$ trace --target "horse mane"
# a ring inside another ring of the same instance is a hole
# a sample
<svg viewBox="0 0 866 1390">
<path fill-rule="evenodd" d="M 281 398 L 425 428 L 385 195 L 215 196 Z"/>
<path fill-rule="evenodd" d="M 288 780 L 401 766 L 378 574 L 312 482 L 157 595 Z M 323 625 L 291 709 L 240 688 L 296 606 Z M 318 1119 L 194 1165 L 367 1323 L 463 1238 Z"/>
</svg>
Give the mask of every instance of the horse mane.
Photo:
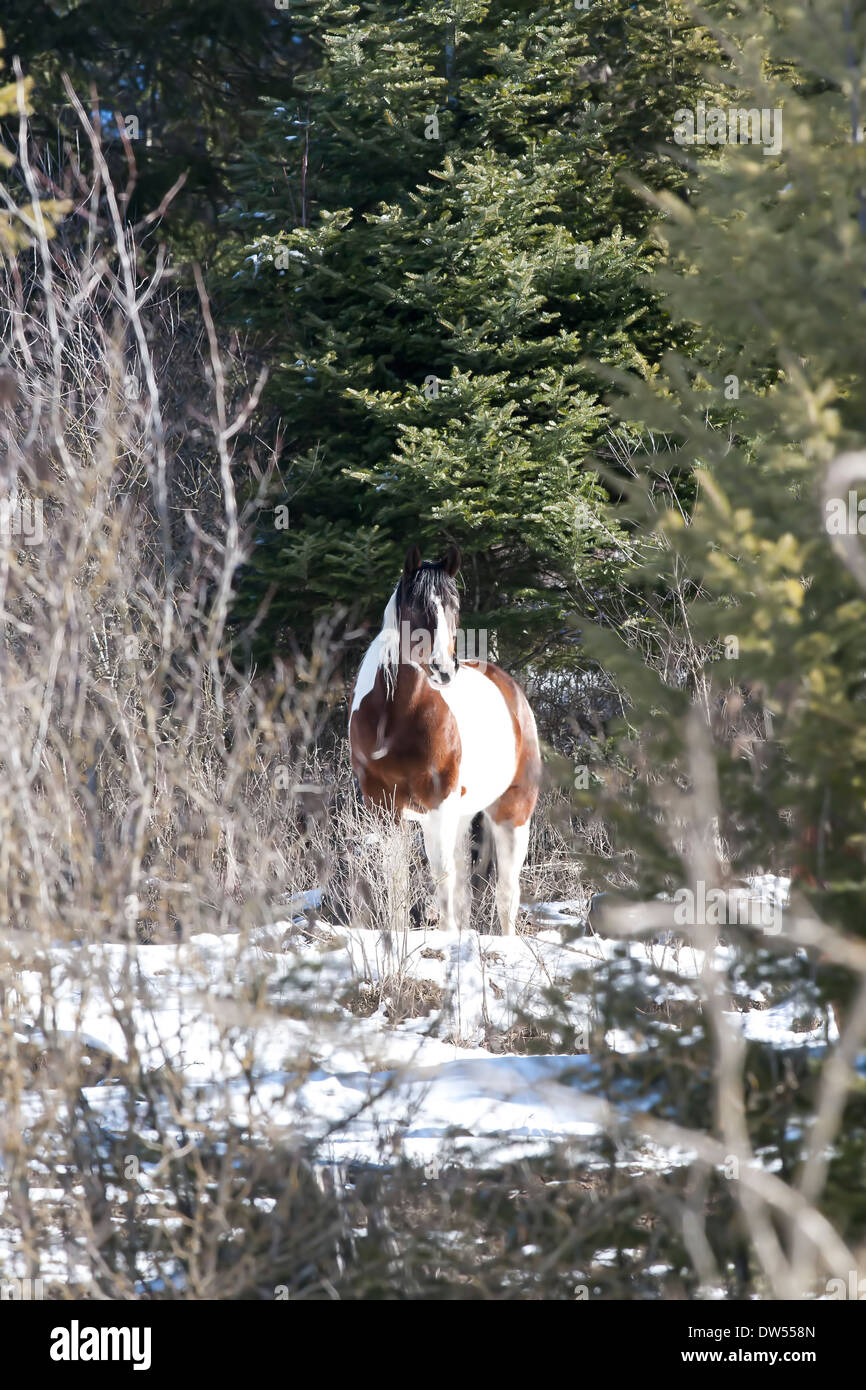
<svg viewBox="0 0 866 1390">
<path fill-rule="evenodd" d="M 456 582 L 439 563 L 424 562 L 413 576 L 412 591 L 413 599 L 431 615 L 433 611 L 433 600 L 437 598 L 451 603 L 459 608 L 459 596 Z M 397 594 L 399 595 L 400 585 L 398 585 Z"/>
<path fill-rule="evenodd" d="M 384 610 L 382 629 L 379 636 L 379 664 L 383 672 L 387 698 L 393 698 L 399 662 L 400 648 L 400 616 L 398 600 L 400 585 L 399 582 Z"/>
</svg>

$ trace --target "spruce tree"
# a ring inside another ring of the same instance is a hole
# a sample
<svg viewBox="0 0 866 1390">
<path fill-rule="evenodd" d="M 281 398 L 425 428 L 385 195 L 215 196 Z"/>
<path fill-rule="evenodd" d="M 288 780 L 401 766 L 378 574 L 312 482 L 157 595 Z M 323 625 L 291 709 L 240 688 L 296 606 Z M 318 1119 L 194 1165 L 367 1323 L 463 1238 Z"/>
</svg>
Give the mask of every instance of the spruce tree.
<svg viewBox="0 0 866 1390">
<path fill-rule="evenodd" d="M 268 501 L 241 595 L 239 613 L 250 617 L 268 594 L 270 616 L 257 630 L 262 647 L 309 631 L 316 615 L 342 604 L 375 619 L 412 540 L 428 553 L 453 540 L 468 554 L 463 621 L 495 631 L 499 655 L 515 664 L 544 652 L 548 661 L 574 660 L 574 642 L 565 620 L 579 592 L 600 599 L 615 583 L 621 537 L 592 463 L 609 423 L 591 358 L 645 376 L 675 337 L 645 278 L 659 252 L 644 237 L 649 213 L 619 177 L 628 167 L 687 194 L 690 174 L 660 149 L 676 108 L 709 89 L 701 69 L 712 43 L 675 3 L 661 25 L 653 7 L 600 0 L 585 11 L 563 0 L 539 5 L 484 3 L 348 7 L 333 0 L 311 0 L 294 14 L 321 49 L 321 62 L 295 81 L 291 98 L 270 106 L 250 158 L 244 208 L 230 219 L 248 232 L 242 260 L 229 242 L 218 270 L 224 308 L 256 336 L 274 363 L 269 400 L 284 433 L 279 482 Z"/>
<path fill-rule="evenodd" d="M 623 581 L 657 597 L 654 632 L 666 656 L 649 664 L 640 645 L 584 623 L 591 649 L 617 677 L 629 703 L 627 742 L 618 744 L 616 768 L 599 742 L 596 781 L 575 799 L 617 826 L 617 852 L 596 868 L 614 883 L 626 873 L 638 895 L 723 885 L 761 871 L 793 877 L 791 905 L 771 935 L 723 922 L 710 930 L 729 944 L 731 989 L 760 988 L 765 1000 L 794 1002 L 807 1033 L 829 1001 L 845 1027 L 857 977 L 841 964 L 857 960 L 866 926 L 866 586 L 860 506 L 866 491 L 866 357 L 866 208 L 862 162 L 866 18 L 860 6 L 772 1 L 719 22 L 730 63 L 727 100 L 679 112 L 682 158 L 701 170 L 690 200 L 647 191 L 664 215 L 656 230 L 668 254 L 657 272 L 673 319 L 697 328 L 690 352 L 670 350 L 651 379 L 620 375 L 620 412 L 649 444 L 667 441 L 664 457 L 647 448 L 640 463 L 642 491 L 630 500 L 638 565 Z M 822 1073 L 820 1051 L 790 1047 L 783 1082 L 773 1048 L 751 1043 L 744 1068 L 748 1127 L 754 1148 L 784 1176 L 797 1175 Z M 847 1240 L 862 1241 L 866 1219 L 859 1178 L 866 1150 L 866 1114 L 856 1086 L 829 1162 L 823 1205 Z M 709 1025 L 655 1044 L 692 1072 L 693 1084 L 656 1102 L 679 1119 L 702 1113 L 701 1085 L 712 1059 Z M 660 506 L 660 473 L 691 477 L 695 500 L 689 508 Z M 812 927 L 811 909 L 835 936 Z M 688 144 L 690 131 L 717 142 Z"/>
<path fill-rule="evenodd" d="M 698 497 L 690 516 L 672 508 L 647 535 L 648 578 L 672 589 L 675 566 L 690 575 L 692 598 L 680 627 L 707 658 L 678 691 L 683 707 L 698 692 L 707 711 L 727 710 L 720 752 L 731 848 L 736 862 L 793 863 L 807 879 L 831 889 L 827 910 L 862 928 L 866 757 L 862 721 L 866 594 L 857 577 L 857 532 L 850 538 L 850 490 L 856 507 L 864 484 L 836 469 L 834 459 L 864 447 L 866 383 L 861 321 L 866 311 L 866 221 L 862 183 L 861 62 L 866 20 L 840 2 L 828 26 L 825 8 L 774 3 L 730 28 L 738 57 L 725 110 L 776 113 L 782 146 L 778 155 L 738 138 L 707 153 L 693 205 L 668 197 L 658 233 L 671 253 L 657 273 L 673 317 L 699 326 L 700 353 L 669 352 L 660 371 L 646 382 L 626 378 L 632 420 L 677 444 L 671 462 L 692 477 Z M 744 719 L 751 709 L 771 735 L 758 759 L 744 757 Z M 751 704 L 733 717 L 732 689 Z M 646 482 L 656 460 L 646 459 Z"/>
<path fill-rule="evenodd" d="M 128 212 L 133 221 L 154 211 L 179 179 L 184 183 L 160 221 L 160 239 L 169 242 L 179 259 L 208 256 L 216 237 L 224 232 L 217 219 L 232 199 L 234 171 L 242 165 L 247 142 L 258 125 L 258 100 L 284 91 L 290 74 L 307 62 L 307 45 L 292 21 L 288 5 L 269 0 L 195 0 L 81 0 L 61 6 L 48 0 L 8 0 L 2 10 L 8 50 L 38 82 L 40 102 L 34 117 L 34 135 L 48 159 L 61 163 L 64 140 L 75 146 L 81 134 L 62 82 L 65 73 L 88 111 L 101 121 L 104 150 L 110 168 L 120 184 L 128 181 L 126 138 L 135 161 L 135 177 L 128 185 Z"/>
</svg>

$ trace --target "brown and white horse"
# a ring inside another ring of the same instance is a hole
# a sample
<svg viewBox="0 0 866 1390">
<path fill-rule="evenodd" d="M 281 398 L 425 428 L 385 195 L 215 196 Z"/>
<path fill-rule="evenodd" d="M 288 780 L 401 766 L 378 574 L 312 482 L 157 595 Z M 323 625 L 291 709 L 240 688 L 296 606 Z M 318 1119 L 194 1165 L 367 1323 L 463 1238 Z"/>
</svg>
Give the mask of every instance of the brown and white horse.
<svg viewBox="0 0 866 1390">
<path fill-rule="evenodd" d="M 399 817 L 421 821 L 427 855 L 436 884 L 441 927 L 454 928 L 458 863 L 472 819 L 483 811 L 492 830 L 497 866 L 496 902 L 503 935 L 514 934 L 519 904 L 519 875 L 526 856 L 531 816 L 536 804 L 541 765 L 535 720 L 523 692 L 512 678 L 493 663 L 457 660 L 456 643 L 460 603 L 454 578 L 460 566 L 460 552 L 452 546 L 441 562 L 423 561 L 417 545 L 409 550 L 402 576 L 385 609 L 382 628 L 364 656 L 353 693 L 349 729 L 352 764 L 365 799 Z"/>
</svg>

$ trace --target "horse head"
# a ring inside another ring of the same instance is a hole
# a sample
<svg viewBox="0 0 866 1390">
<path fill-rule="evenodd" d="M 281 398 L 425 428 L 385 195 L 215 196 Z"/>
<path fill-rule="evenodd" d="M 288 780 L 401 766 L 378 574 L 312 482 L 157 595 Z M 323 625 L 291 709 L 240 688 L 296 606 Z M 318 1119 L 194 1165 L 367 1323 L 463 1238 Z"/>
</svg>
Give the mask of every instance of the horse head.
<svg viewBox="0 0 866 1390">
<path fill-rule="evenodd" d="M 459 549 L 452 544 L 441 561 L 423 561 L 419 547 L 413 544 L 408 551 L 403 573 L 396 592 L 397 625 L 400 635 L 400 662 L 418 665 L 434 688 L 448 685 L 456 674 L 459 664 L 456 654 L 456 636 L 459 624 L 460 606 L 455 577 L 460 568 L 461 558 Z"/>
</svg>

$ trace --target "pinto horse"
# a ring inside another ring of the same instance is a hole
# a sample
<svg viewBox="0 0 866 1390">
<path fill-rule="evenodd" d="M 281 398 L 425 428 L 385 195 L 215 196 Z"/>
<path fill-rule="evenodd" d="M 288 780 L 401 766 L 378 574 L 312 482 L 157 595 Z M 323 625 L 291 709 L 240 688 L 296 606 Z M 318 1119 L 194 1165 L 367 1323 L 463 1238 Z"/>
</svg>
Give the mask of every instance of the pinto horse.
<svg viewBox="0 0 866 1390">
<path fill-rule="evenodd" d="M 427 856 L 436 884 L 441 926 L 454 929 L 458 863 L 472 819 L 482 811 L 491 827 L 497 866 L 496 903 L 503 936 L 514 934 L 519 906 L 519 875 L 527 853 L 531 817 L 537 800 L 541 764 L 535 719 L 520 686 L 500 668 L 484 661 L 459 661 L 455 652 L 460 605 L 455 578 L 460 566 L 460 553 L 453 545 L 440 562 L 424 561 L 415 545 L 408 552 L 403 574 L 385 609 L 382 629 L 366 652 L 354 687 L 349 726 L 351 761 L 365 799 L 400 818 L 421 822 Z"/>
</svg>

